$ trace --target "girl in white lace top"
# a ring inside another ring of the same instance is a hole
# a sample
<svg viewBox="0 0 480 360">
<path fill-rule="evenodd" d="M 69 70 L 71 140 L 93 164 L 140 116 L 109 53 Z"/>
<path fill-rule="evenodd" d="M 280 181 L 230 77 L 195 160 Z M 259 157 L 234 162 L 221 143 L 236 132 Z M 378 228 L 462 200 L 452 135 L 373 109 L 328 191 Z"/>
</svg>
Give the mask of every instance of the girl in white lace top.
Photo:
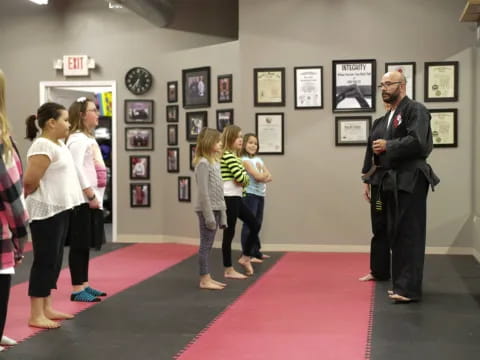
<svg viewBox="0 0 480 360">
<path fill-rule="evenodd" d="M 68 134 L 69 125 L 67 111 L 63 106 L 55 103 L 45 103 L 38 110 L 36 115 L 31 115 L 27 120 L 27 138 L 34 140 L 27 154 L 28 161 L 24 177 L 24 184 L 27 208 L 30 214 L 30 225 L 34 258 L 31 271 L 28 291 L 31 298 L 31 312 L 29 320 L 29 326 L 44 328 L 57 328 L 61 325 L 54 320 L 70 319 L 74 316 L 53 309 L 51 298 L 51 289 L 56 289 L 56 284 L 61 268 L 65 240 L 67 236 L 72 208 L 83 202 L 83 196 L 70 152 L 62 141 Z"/>
</svg>

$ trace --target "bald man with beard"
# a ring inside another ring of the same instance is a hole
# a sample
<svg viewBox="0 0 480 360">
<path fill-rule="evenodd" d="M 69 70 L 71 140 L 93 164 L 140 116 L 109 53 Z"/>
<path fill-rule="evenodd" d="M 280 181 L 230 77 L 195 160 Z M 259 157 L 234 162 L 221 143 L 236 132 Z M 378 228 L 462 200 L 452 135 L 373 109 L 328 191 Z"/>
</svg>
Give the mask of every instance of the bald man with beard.
<svg viewBox="0 0 480 360">
<path fill-rule="evenodd" d="M 374 156 L 375 167 L 363 180 L 370 186 L 365 188 L 366 195 L 371 196 L 367 191 L 374 188 L 379 192 L 373 197 L 377 200 L 375 206 L 386 234 L 385 241 L 388 241 L 391 252 L 391 275 L 393 287 L 388 293 L 389 297 L 396 302 L 408 302 L 421 300 L 426 236 L 426 204 L 429 185 L 433 189 L 440 181 L 426 161 L 433 148 L 432 135 L 430 125 L 431 116 L 425 106 L 408 98 L 406 94 L 406 78 L 401 72 L 386 72 L 379 86 L 383 100 L 391 109 L 385 114 L 384 121 L 376 122 L 371 131 L 371 146 Z M 376 280 L 371 273 L 370 278 L 364 280 Z"/>
</svg>

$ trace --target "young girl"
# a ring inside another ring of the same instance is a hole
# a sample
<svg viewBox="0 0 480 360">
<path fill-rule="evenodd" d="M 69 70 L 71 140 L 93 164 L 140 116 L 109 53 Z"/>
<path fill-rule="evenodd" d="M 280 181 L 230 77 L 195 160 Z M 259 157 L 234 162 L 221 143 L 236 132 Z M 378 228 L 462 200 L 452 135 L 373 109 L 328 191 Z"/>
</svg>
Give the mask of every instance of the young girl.
<svg viewBox="0 0 480 360">
<path fill-rule="evenodd" d="M 15 267 L 21 263 L 23 258 L 23 244 L 26 239 L 27 233 L 26 227 L 28 222 L 28 217 L 23 200 L 22 169 L 21 162 L 10 134 L 10 124 L 7 117 L 6 110 L 6 85 L 5 76 L 0 69 L 0 223 L 2 231 L 0 233 L 0 352 L 5 349 L 1 345 L 13 345 L 17 343 L 3 334 L 6 320 L 8 303 L 10 293 L 11 281 L 12 276 L 15 272 Z"/>
<path fill-rule="evenodd" d="M 225 127 L 222 135 L 223 153 L 221 160 L 221 172 L 224 183 L 224 194 L 227 210 L 226 209 L 228 226 L 224 231 L 222 245 L 223 260 L 225 269 L 224 275 L 228 278 L 241 279 L 245 279 L 246 276 L 237 272 L 232 266 L 231 253 L 231 244 L 235 234 L 235 229 L 237 218 L 239 218 L 249 227 L 250 231 L 243 248 L 242 255 L 238 261 L 245 269 L 246 275 L 253 275 L 253 269 L 250 259 L 251 248 L 255 243 L 259 243 L 258 235 L 259 227 L 255 217 L 245 205 L 242 200 L 243 192 L 243 188 L 249 184 L 249 177 L 238 155 L 242 147 L 242 138 L 241 129 L 235 125 L 230 125 Z"/>
<path fill-rule="evenodd" d="M 24 179 L 27 209 L 31 219 L 30 227 L 33 246 L 33 262 L 31 270 L 28 293 L 31 298 L 31 312 L 29 320 L 29 326 L 43 328 L 59 328 L 60 324 L 52 320 L 70 319 L 74 316 L 53 310 L 51 298 L 51 289 L 55 289 L 62 262 L 64 244 L 68 232 L 71 209 L 83 202 L 83 196 L 70 152 L 61 139 L 67 138 L 69 128 L 68 113 L 64 106 L 54 103 L 45 103 L 38 110 L 37 115 L 32 115 L 26 120 L 27 130 L 27 139 L 34 140 L 27 154 L 28 161 Z"/>
<path fill-rule="evenodd" d="M 252 133 L 247 133 L 243 139 L 242 152 L 241 152 L 243 164 L 250 178 L 250 182 L 246 189 L 246 196 L 242 199 L 246 205 L 255 217 L 260 229 L 263 219 L 264 201 L 266 190 L 266 183 L 272 182 L 272 176 L 261 158 L 256 155 L 259 149 L 257 136 Z M 262 258 L 267 258 L 268 256 L 260 252 L 261 245 L 259 241 L 252 245 L 250 254 L 252 262 L 262 262 Z M 250 231 L 248 226 L 243 224 L 241 237 L 242 243 L 242 247 L 245 247 Z"/>
<path fill-rule="evenodd" d="M 99 296 L 106 296 L 105 292 L 97 290 L 89 286 L 89 256 L 90 248 L 100 249 L 105 240 L 104 227 L 104 218 L 102 209 L 103 197 L 107 181 L 106 169 L 99 146 L 93 134 L 95 129 L 98 125 L 98 112 L 94 101 L 85 97 L 80 97 L 69 107 L 69 121 L 71 125 L 70 134 L 67 141 L 67 145 L 72 155 L 81 187 L 83 191 L 84 199 L 82 204 L 74 209 L 69 234 L 67 241 L 70 247 L 69 258 L 69 266 L 71 275 L 72 287 L 71 301 L 92 302 L 100 301 Z"/>
<path fill-rule="evenodd" d="M 195 168 L 195 177 L 197 185 L 197 201 L 195 209 L 199 218 L 200 236 L 199 258 L 200 274 L 200 289 L 221 290 L 227 285 L 213 280 L 210 275 L 208 267 L 208 257 L 214 242 L 217 227 L 226 228 L 226 207 L 223 195 L 223 185 L 220 173 L 220 166 L 218 161 L 218 157 L 221 150 L 220 133 L 216 130 L 207 128 L 203 128 L 198 136 L 194 160 Z"/>
</svg>

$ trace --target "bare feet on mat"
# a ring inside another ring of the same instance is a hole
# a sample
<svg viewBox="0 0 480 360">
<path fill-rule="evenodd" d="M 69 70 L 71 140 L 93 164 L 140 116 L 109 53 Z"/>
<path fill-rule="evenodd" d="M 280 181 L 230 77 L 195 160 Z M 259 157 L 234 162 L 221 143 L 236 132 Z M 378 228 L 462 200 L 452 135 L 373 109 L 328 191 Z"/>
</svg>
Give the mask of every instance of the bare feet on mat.
<svg viewBox="0 0 480 360">
<path fill-rule="evenodd" d="M 223 290 L 224 288 L 224 287 L 210 280 L 211 281 L 200 282 L 199 286 L 201 289 L 214 290 Z"/>
<path fill-rule="evenodd" d="M 367 274 L 359 278 L 359 281 L 374 281 L 376 280 L 374 276 L 370 273 Z"/>
<path fill-rule="evenodd" d="M 45 309 L 44 313 L 47 318 L 53 320 L 66 320 L 73 319 L 74 317 L 74 315 L 69 314 L 60 312 L 53 309 Z"/>
<path fill-rule="evenodd" d="M 412 299 L 396 294 L 392 294 L 388 296 L 393 300 L 396 302 L 408 303 L 412 301 Z"/>
<path fill-rule="evenodd" d="M 232 267 L 233 268 L 225 269 L 224 276 L 225 278 L 238 279 L 245 279 L 248 277 L 238 272 Z"/>
<path fill-rule="evenodd" d="M 252 257 L 250 261 L 253 263 L 263 263 L 263 260 L 253 257 Z"/>
<path fill-rule="evenodd" d="M 250 258 L 248 256 L 242 255 L 238 261 L 238 263 L 243 266 L 245 270 L 245 274 L 248 276 L 252 276 L 254 273 L 253 266 L 252 266 Z"/>
<path fill-rule="evenodd" d="M 30 318 L 28 324 L 31 327 L 33 327 L 45 329 L 55 329 L 60 327 L 60 324 L 45 317 L 40 317 L 36 318 Z"/>
<path fill-rule="evenodd" d="M 262 254 L 262 259 L 267 259 L 271 257 L 271 256 L 266 254 Z"/>
<path fill-rule="evenodd" d="M 220 286 L 225 287 L 228 285 L 225 283 L 220 282 L 213 279 L 211 279 L 212 282 Z"/>
<path fill-rule="evenodd" d="M 392 290 L 387 290 L 387 293 L 390 297 L 390 295 L 394 295 L 394 291 Z"/>
</svg>

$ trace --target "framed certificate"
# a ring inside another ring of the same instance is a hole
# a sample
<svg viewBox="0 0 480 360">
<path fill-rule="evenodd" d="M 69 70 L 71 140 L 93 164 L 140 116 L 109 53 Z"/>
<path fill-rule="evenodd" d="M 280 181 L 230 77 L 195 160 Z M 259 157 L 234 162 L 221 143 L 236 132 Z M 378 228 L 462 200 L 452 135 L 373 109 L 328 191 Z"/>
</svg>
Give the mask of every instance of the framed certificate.
<svg viewBox="0 0 480 360">
<path fill-rule="evenodd" d="M 433 142 L 434 147 L 457 147 L 457 109 L 430 109 L 431 119 L 431 126 Z"/>
<path fill-rule="evenodd" d="M 284 154 L 284 113 L 256 113 L 256 133 L 258 137 L 259 145 L 259 149 L 258 154 Z"/>
<path fill-rule="evenodd" d="M 254 106 L 285 106 L 285 68 L 256 68 L 254 71 Z"/>
<path fill-rule="evenodd" d="M 319 66 L 314 67 L 294 67 L 294 73 L 295 109 L 319 109 L 323 108 L 323 67 Z"/>
<path fill-rule="evenodd" d="M 370 116 L 361 116 L 357 117 L 353 116 L 351 117 L 336 117 L 335 120 L 336 124 L 335 129 L 335 139 L 336 146 L 345 146 L 364 145 L 368 143 L 368 138 L 370 133 L 371 123 L 372 120 Z"/>
<path fill-rule="evenodd" d="M 415 86 L 416 62 L 390 62 L 385 64 L 385 72 L 397 71 L 403 74 L 407 80 L 406 85 L 406 92 L 407 96 L 411 99 L 415 99 Z"/>
<path fill-rule="evenodd" d="M 425 62 L 425 93 L 424 97 L 425 102 L 435 102 L 458 101 L 458 72 L 459 64 L 456 60 L 451 62 Z"/>
</svg>

